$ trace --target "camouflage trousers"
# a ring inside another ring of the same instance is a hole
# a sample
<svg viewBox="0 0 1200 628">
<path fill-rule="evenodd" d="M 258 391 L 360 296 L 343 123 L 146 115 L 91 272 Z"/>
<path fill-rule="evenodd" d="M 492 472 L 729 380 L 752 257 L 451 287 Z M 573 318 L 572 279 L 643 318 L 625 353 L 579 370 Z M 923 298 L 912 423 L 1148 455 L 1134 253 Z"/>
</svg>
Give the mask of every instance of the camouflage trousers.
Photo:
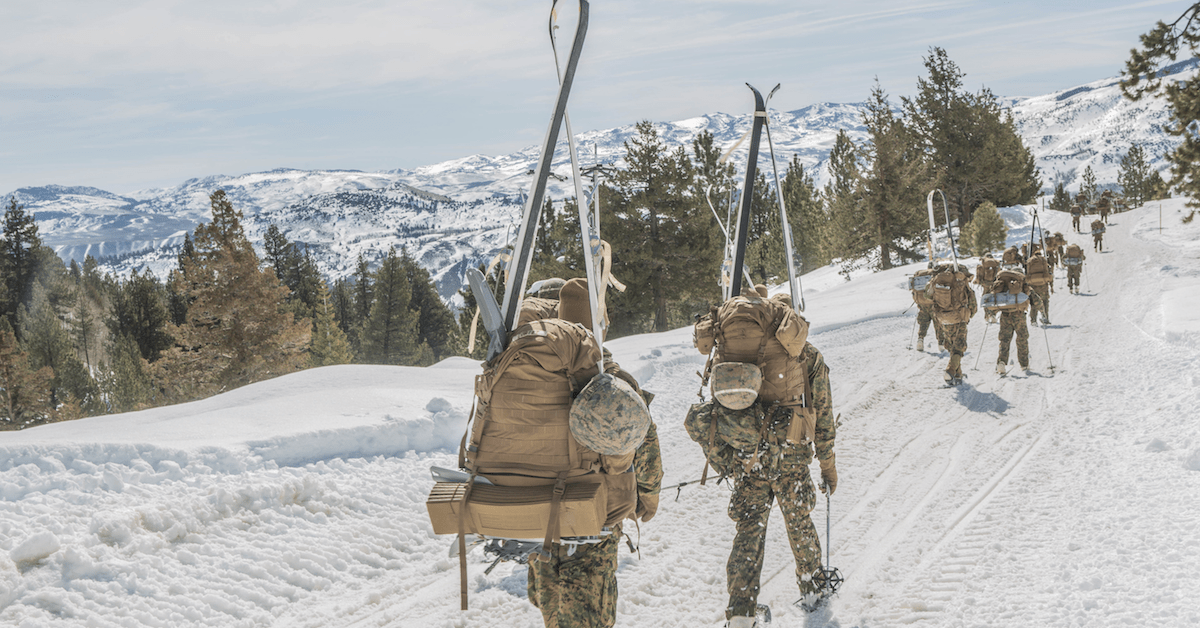
<svg viewBox="0 0 1200 628">
<path fill-rule="evenodd" d="M 1073 288 L 1078 288 L 1080 284 L 1080 281 L 1082 266 L 1067 266 L 1067 272 L 1068 286 L 1069 290 Z"/>
<path fill-rule="evenodd" d="M 1103 238 L 1102 234 L 1093 234 L 1094 246 L 1094 251 L 1101 251 L 1103 244 L 1102 242 Z"/>
<path fill-rule="evenodd" d="M 924 306 L 918 305 L 918 314 L 917 318 L 918 328 L 918 337 L 922 339 L 926 336 L 931 323 L 933 325 L 936 337 L 939 345 L 944 346 L 943 337 L 943 333 L 941 325 L 936 322 L 932 315 L 931 306 Z"/>
<path fill-rule="evenodd" d="M 1030 307 L 1029 311 L 1030 323 L 1032 324 L 1037 322 L 1037 314 L 1041 312 L 1044 319 L 1049 320 L 1050 284 L 1038 286 L 1030 286 Z"/>
<path fill-rule="evenodd" d="M 736 533 L 727 565 L 727 584 L 729 603 L 725 613 L 727 617 L 755 615 L 760 584 L 768 519 L 774 499 L 778 498 L 796 565 L 796 574 L 801 594 L 816 592 L 812 578 L 821 568 L 820 541 L 810 516 L 816 500 L 815 490 L 807 464 L 795 459 L 785 470 L 767 477 L 756 474 L 744 474 L 736 480 L 728 511 L 729 517 L 736 522 Z"/>
<path fill-rule="evenodd" d="M 616 527 L 613 534 L 599 544 L 580 546 L 570 557 L 566 546 L 554 544 L 550 562 L 533 559 L 529 562 L 527 592 L 529 601 L 541 611 L 546 628 L 610 628 L 614 625 L 617 596 L 616 572 L 620 529 Z"/>
<path fill-rule="evenodd" d="M 1072 215 L 1072 222 L 1073 228 L 1077 233 L 1080 229 L 1081 216 L 1076 216 Z"/>
<path fill-rule="evenodd" d="M 956 354 L 960 356 L 964 355 L 967 348 L 967 334 L 968 322 L 942 326 L 944 346 L 952 355 Z"/>
<path fill-rule="evenodd" d="M 1000 319 L 999 342 L 999 352 L 998 363 L 1007 365 L 1009 360 L 1011 342 L 1014 334 L 1016 335 L 1017 355 L 1018 361 L 1022 368 L 1029 366 L 1029 331 L 1024 319 L 1024 312 L 1016 311 L 1001 312 Z"/>
</svg>

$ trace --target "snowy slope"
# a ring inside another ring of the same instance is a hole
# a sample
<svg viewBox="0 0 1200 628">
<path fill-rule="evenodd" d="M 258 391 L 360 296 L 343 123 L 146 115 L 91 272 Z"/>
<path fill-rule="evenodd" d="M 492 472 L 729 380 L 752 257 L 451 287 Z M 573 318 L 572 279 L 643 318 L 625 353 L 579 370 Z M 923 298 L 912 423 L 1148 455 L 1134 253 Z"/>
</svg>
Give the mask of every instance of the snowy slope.
<svg viewBox="0 0 1200 628">
<path fill-rule="evenodd" d="M 778 513 L 770 527 L 762 600 L 772 605 L 778 626 L 1124 626 L 1192 626 L 1200 624 L 1200 428 L 1200 221 L 1181 225 L 1182 200 L 1163 202 L 1164 228 L 1160 234 L 1158 205 L 1113 216 L 1103 253 L 1089 252 L 1081 295 L 1059 291 L 1051 300 L 1052 327 L 1031 329 L 1032 375 L 996 379 L 996 326 L 986 330 L 981 316 L 971 322 L 964 388 L 942 389 L 940 373 L 948 356 L 910 351 L 914 319 L 904 281 L 917 265 L 844 281 L 825 270 L 805 277 L 813 341 L 830 364 L 835 410 L 843 421 L 836 441 L 841 485 L 831 502 L 832 562 L 848 579 L 832 607 L 811 618 L 789 607 L 797 593 Z M 457 564 L 446 556 L 451 538 L 432 536 L 423 505 L 432 464 L 452 467 L 478 363 L 457 358 L 426 369 L 356 366 L 317 369 L 258 384 L 192 404 L 0 433 L 0 626 L 323 626 L 420 627 L 541 625 L 538 612 L 526 601 L 524 570 L 505 563 L 486 576 L 483 556 L 470 555 L 471 611 L 459 612 Z M 657 517 L 640 528 L 641 556 L 620 550 L 618 626 L 719 626 L 725 601 L 724 564 L 733 532 L 725 485 L 667 492 Z M 701 357 L 691 349 L 689 328 L 610 342 L 618 361 L 658 395 L 652 407 L 661 437 L 667 485 L 698 478 L 704 461 L 680 424 L 696 393 Z M 1045 225 L 1080 243 L 1065 215 L 1051 214 Z M 822 499 L 813 515 L 823 538 L 827 511 Z"/>
</svg>

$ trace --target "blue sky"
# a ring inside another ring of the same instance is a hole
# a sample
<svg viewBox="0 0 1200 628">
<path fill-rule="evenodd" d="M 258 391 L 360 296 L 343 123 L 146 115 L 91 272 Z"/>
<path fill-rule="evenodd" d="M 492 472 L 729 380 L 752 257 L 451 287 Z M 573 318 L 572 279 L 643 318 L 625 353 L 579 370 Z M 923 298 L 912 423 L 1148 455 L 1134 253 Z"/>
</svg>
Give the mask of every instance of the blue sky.
<svg viewBox="0 0 1200 628">
<path fill-rule="evenodd" d="M 542 141 L 557 86 L 547 32 L 550 0 L 463 0 L 457 1 L 195 0 L 13 0 L 0 4 L 0 196 L 20 187 L 52 184 L 93 186 L 122 194 L 215 174 L 233 175 L 281 167 L 377 170 L 414 167 L 474 154 L 502 155 Z M 765 89 L 782 82 L 772 107 L 791 111 L 816 102 L 861 102 L 877 78 L 893 99 L 912 94 L 930 46 L 941 46 L 965 72 L 969 90 L 986 86 L 999 96 L 1033 96 L 1117 75 L 1137 38 L 1159 20 L 1174 20 L 1191 2 L 998 1 L 592 0 L 591 23 L 570 106 L 575 131 L 622 126 L 640 120 L 673 121 L 713 112 L 741 113 L 753 107 L 745 81 Z M 577 0 L 561 0 L 559 39 L 564 56 L 574 29 Z"/>
</svg>

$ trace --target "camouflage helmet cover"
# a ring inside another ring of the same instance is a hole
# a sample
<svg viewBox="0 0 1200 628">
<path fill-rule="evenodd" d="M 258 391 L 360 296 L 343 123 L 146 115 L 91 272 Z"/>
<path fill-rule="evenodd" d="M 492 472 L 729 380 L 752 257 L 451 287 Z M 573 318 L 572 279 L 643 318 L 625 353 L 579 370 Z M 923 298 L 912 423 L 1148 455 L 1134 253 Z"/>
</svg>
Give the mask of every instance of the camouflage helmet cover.
<svg viewBox="0 0 1200 628">
<path fill-rule="evenodd" d="M 590 380 L 572 402 L 569 417 L 569 427 L 576 441 L 588 448 L 603 455 L 620 456 L 632 453 L 643 442 L 651 421 L 650 413 L 642 397 L 626 381 L 607 373 L 601 373 Z"/>
<path fill-rule="evenodd" d="M 740 410 L 751 406 L 757 398 L 763 379 L 762 372 L 759 366 L 753 363 L 733 362 L 724 362 L 714 366 L 710 385 L 713 396 L 721 405 L 733 410 Z"/>
</svg>

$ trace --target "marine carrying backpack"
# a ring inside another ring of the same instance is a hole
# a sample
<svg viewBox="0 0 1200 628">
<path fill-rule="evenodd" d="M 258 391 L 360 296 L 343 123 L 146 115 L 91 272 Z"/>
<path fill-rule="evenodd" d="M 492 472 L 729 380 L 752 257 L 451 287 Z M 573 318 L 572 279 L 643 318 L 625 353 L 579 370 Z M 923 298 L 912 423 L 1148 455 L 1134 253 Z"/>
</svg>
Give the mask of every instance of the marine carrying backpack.
<svg viewBox="0 0 1200 628">
<path fill-rule="evenodd" d="M 799 360 L 807 340 L 808 322 L 780 298 L 766 298 L 755 295 L 744 295 L 731 298 L 698 319 L 694 329 L 694 343 L 699 352 L 711 355 L 703 377 L 706 386 L 715 366 L 726 363 L 741 363 L 758 366 L 762 377 L 756 400 L 766 409 L 778 406 L 788 409 L 788 413 L 802 420 L 789 422 L 787 440 L 796 443 L 810 442 L 815 431 L 815 414 L 811 408 L 806 365 Z M 720 401 L 726 391 L 714 387 L 712 395 Z M 741 386 L 747 378 L 732 377 L 727 380 Z M 739 394 L 737 405 L 742 405 L 746 399 Z"/>
<path fill-rule="evenodd" d="M 940 325 L 950 325 L 968 322 L 974 313 L 971 311 L 972 301 L 970 293 L 972 289 L 969 284 L 971 277 L 969 273 L 961 270 L 956 272 L 950 267 L 940 267 L 937 273 L 926 288 L 926 294 L 933 302 L 933 315 Z"/>
<path fill-rule="evenodd" d="M 1063 262 L 1065 266 L 1080 266 L 1083 262 L 1083 252 L 1081 246 L 1074 244 L 1072 244 L 1065 247 L 1063 254 Z"/>
<path fill-rule="evenodd" d="M 993 258 L 988 257 L 981 260 L 980 264 L 976 271 L 976 275 L 975 279 L 978 284 L 982 286 L 989 286 L 995 279 L 997 274 L 1001 268 L 1000 262 Z"/>
<path fill-rule="evenodd" d="M 1022 290 L 1026 280 L 1023 274 L 1015 270 L 1006 269 L 999 272 L 983 297 L 983 306 L 986 311 L 1022 311 L 1028 309 L 1028 296 Z"/>
<path fill-rule="evenodd" d="M 1038 255 L 1033 255 L 1028 261 L 1026 265 L 1026 270 L 1025 279 L 1028 284 L 1035 286 L 1041 286 L 1049 284 L 1053 282 L 1053 274 L 1045 257 Z"/>
</svg>

